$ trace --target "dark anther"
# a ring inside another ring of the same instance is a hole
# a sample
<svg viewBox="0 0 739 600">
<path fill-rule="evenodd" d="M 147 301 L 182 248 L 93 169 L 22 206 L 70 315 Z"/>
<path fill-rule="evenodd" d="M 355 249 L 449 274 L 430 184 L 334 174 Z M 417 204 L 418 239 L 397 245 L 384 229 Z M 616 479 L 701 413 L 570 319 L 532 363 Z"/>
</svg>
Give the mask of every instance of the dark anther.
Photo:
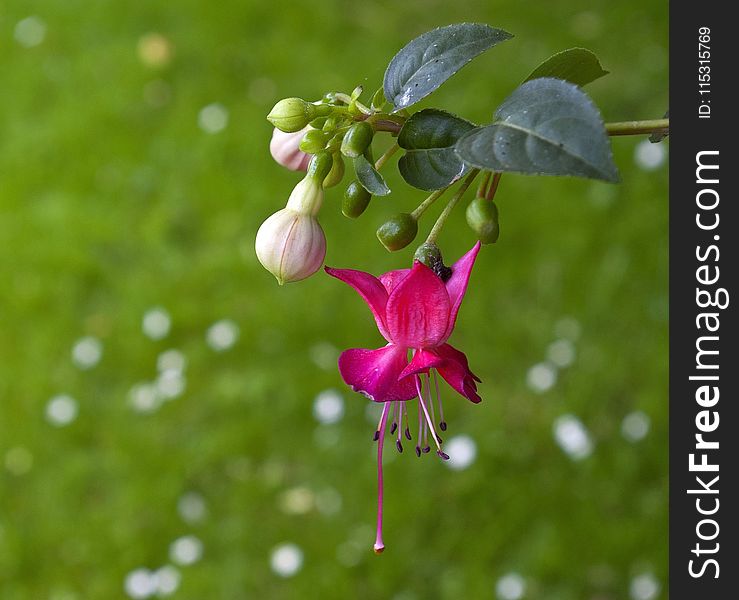
<svg viewBox="0 0 739 600">
<path fill-rule="evenodd" d="M 405 435 L 408 440 L 411 440 L 412 438 L 411 433 L 408 427 L 406 427 L 405 431 Z"/>
<path fill-rule="evenodd" d="M 438 442 L 440 445 L 443 444 L 443 440 L 437 433 L 437 438 Z"/>
<path fill-rule="evenodd" d="M 403 451 L 403 447 L 399 439 L 396 442 L 396 447 L 399 453 L 402 453 Z"/>
<path fill-rule="evenodd" d="M 380 432 L 379 431 L 375 431 L 373 437 L 373 441 L 378 441 L 380 436 Z"/>
<path fill-rule="evenodd" d="M 419 458 L 421 455 L 421 448 L 418 446 L 416 446 L 415 449 L 416 454 Z"/>
<path fill-rule="evenodd" d="M 424 453 L 428 453 L 430 450 L 430 446 L 427 446 L 422 449 L 423 454 Z"/>
<path fill-rule="evenodd" d="M 393 422 L 391 426 L 390 433 L 392 435 L 394 434 L 397 429 L 397 423 Z"/>
<path fill-rule="evenodd" d="M 444 460 L 449 460 L 449 455 L 440 450 L 438 451 L 437 452 L 438 456 Z"/>
<path fill-rule="evenodd" d="M 446 431 L 447 429 L 447 424 L 445 421 L 441 421 L 439 424 L 439 426 L 442 431 Z"/>
</svg>

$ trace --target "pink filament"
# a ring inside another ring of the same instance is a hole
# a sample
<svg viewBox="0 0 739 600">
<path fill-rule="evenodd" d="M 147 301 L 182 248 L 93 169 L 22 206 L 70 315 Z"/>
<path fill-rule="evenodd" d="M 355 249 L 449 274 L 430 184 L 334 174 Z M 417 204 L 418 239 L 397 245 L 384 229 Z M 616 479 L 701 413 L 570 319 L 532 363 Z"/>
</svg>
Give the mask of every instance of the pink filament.
<svg viewBox="0 0 739 600">
<path fill-rule="evenodd" d="M 379 425 L 378 456 L 378 501 L 377 524 L 376 540 L 374 544 L 374 552 L 378 554 L 382 553 L 384 549 L 384 545 L 382 537 L 383 501 L 383 481 L 382 458 L 384 440 L 388 414 L 391 402 L 385 402 L 383 406 L 383 410 Z"/>
</svg>

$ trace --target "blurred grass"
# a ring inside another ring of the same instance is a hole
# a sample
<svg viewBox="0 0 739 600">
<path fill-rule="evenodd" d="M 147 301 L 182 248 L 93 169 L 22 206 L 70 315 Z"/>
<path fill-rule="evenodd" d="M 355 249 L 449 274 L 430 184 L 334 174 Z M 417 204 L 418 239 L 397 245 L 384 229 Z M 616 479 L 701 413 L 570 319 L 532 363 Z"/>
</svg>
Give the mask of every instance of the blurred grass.
<svg viewBox="0 0 739 600">
<path fill-rule="evenodd" d="M 375 467 L 365 400 L 345 389 L 332 363 L 337 348 L 380 345 L 365 306 L 349 289 L 322 275 L 280 289 L 252 256 L 258 223 L 281 206 L 297 178 L 273 164 L 266 149 L 271 129 L 263 117 L 281 96 L 316 98 L 329 89 L 377 88 L 387 61 L 410 38 L 436 26 L 465 20 L 491 23 L 517 35 L 470 65 L 421 105 L 447 108 L 480 123 L 537 63 L 565 47 L 584 46 L 594 50 L 611 74 L 587 88 L 608 121 L 660 117 L 667 102 L 667 7 L 663 2 L 496 2 L 314 3 L 279 5 L 249 2 L 9 1 L 0 6 L 0 409 L 0 598 L 7 599 L 124 598 L 124 579 L 134 568 L 166 565 L 171 541 L 192 533 L 204 542 L 203 560 L 184 568 L 176 598 L 493 598 L 499 577 L 515 571 L 525 578 L 528 599 L 627 599 L 633 576 L 650 572 L 667 587 L 667 169 L 647 172 L 633 164 L 637 139 L 612 140 L 623 183 L 618 186 L 575 180 L 505 176 L 499 190 L 502 239 L 481 254 L 453 339 L 482 379 L 483 405 L 471 406 L 445 393 L 451 435 L 465 433 L 477 442 L 478 458 L 467 470 L 451 471 L 438 461 L 386 453 L 386 554 L 379 559 L 370 553 L 374 517 Z M 327 264 L 379 272 L 408 264 L 413 250 L 386 255 L 374 239 L 374 228 L 401 205 L 407 211 L 423 198 L 390 175 L 393 196 L 377 200 L 358 223 L 339 215 L 340 190 L 329 191 L 321 219 L 329 241 Z M 137 414 L 126 401 L 131 385 L 155 378 L 157 355 L 177 347 L 187 358 L 187 391 L 152 414 Z M 526 385 L 527 370 L 544 359 L 565 317 L 579 322 L 576 359 L 547 393 L 537 394 Z M 560 450 L 552 435 L 552 422 L 566 412 L 577 415 L 594 438 L 593 456 L 576 462 Z M 280 500 L 295 486 L 342 500 L 339 512 L 285 513 Z M 328 387 L 345 395 L 346 414 L 339 425 L 317 425 L 312 414 L 313 398 Z M 299 545 L 306 559 L 299 574 L 284 580 L 270 570 L 270 550 L 285 540 Z M 173 45 L 172 61 L 157 69 L 141 63 L 136 46 L 147 32 L 161 32 Z M 87 334 L 101 339 L 105 350 L 100 364 L 87 372 L 76 368 L 69 355 L 74 342 Z M 79 402 L 79 418 L 64 428 L 53 427 L 44 416 L 49 397 L 67 392 Z M 231 350 L 217 354 L 205 342 L 206 329 L 223 317 L 238 323 L 241 338 Z M 171 334 L 154 342 L 141 334 L 141 317 L 153 306 L 164 306 L 172 318 Z M 472 243 L 460 210 L 440 239 L 449 260 L 463 253 Z M 650 416 L 652 427 L 644 440 L 631 444 L 620 433 L 623 416 L 637 410 Z M 203 495 L 208 511 L 202 522 L 186 523 L 177 512 L 177 501 L 189 490 Z M 41 44 L 26 48 L 15 39 L 18 21 L 34 15 L 47 26 Z M 199 110 L 214 102 L 228 110 L 227 128 L 211 135 L 198 126 Z"/>
</svg>

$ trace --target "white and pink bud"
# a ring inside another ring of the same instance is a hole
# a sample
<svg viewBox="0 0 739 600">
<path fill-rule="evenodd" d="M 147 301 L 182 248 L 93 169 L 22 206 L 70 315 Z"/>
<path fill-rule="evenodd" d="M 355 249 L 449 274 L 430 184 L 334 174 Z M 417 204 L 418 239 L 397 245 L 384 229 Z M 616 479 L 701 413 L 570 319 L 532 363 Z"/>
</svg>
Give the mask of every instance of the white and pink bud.
<svg viewBox="0 0 739 600">
<path fill-rule="evenodd" d="M 275 161 L 279 164 L 293 171 L 306 171 L 310 160 L 312 156 L 299 149 L 299 145 L 306 132 L 310 130 L 310 127 L 306 127 L 296 132 L 286 133 L 276 128 L 274 128 L 270 144 L 270 152 Z"/>
<path fill-rule="evenodd" d="M 319 179 L 308 174 L 292 191 L 285 208 L 271 215 L 260 227 L 257 233 L 255 247 L 257 256 L 261 264 L 276 277 L 280 285 L 304 279 L 313 274 L 321 268 L 326 254 L 326 241 L 324 233 L 316 217 L 325 195 Z"/>
</svg>

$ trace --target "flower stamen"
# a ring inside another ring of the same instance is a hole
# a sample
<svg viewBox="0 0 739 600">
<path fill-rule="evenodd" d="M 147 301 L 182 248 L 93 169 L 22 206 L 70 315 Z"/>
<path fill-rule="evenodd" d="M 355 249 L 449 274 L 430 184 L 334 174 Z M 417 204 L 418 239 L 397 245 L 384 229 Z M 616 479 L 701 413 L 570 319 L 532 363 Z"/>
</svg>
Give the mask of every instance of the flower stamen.
<svg viewBox="0 0 739 600">
<path fill-rule="evenodd" d="M 416 376 L 416 384 L 419 400 L 419 404 L 424 414 L 429 431 L 437 447 L 437 453 L 441 453 L 441 445 L 438 440 L 434 426 L 427 408 L 425 400 L 422 393 L 420 377 Z"/>
<path fill-rule="evenodd" d="M 433 375 L 436 392 L 436 396 L 438 405 L 440 422 L 439 420 L 439 427 L 442 431 L 446 431 L 447 427 L 447 424 L 444 417 L 443 408 L 441 398 L 437 372 L 434 368 Z"/>
</svg>

